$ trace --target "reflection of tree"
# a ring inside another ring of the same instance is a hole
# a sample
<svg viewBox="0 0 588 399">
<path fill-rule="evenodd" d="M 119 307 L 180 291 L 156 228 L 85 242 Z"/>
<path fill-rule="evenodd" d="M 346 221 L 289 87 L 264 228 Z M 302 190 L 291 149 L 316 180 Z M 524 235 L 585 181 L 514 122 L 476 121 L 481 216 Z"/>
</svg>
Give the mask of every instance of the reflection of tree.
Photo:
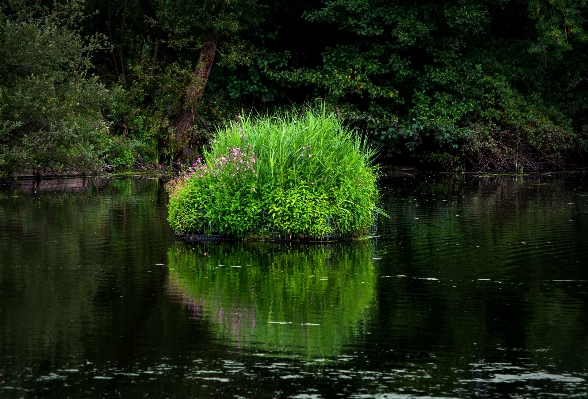
<svg viewBox="0 0 588 399">
<path fill-rule="evenodd" d="M 159 292 L 163 276 L 149 281 L 140 275 L 162 273 L 166 270 L 154 267 L 154 263 L 162 262 L 166 245 L 153 245 L 170 239 L 172 234 L 165 221 L 165 207 L 156 205 L 157 200 L 164 201 L 165 195 L 158 181 L 149 179 L 96 179 L 72 179 L 65 181 L 17 181 L 0 198 L 0 322 L 2 329 L 0 336 L 0 347 L 2 354 L 17 354 L 17 358 L 24 363 L 31 361 L 26 357 L 43 358 L 66 354 L 73 357 L 119 356 L 122 350 L 131 350 L 132 342 L 125 338 L 135 336 L 149 320 L 158 304 L 151 292 Z M 94 344 L 93 340 L 100 340 L 100 344 Z"/>
<path fill-rule="evenodd" d="M 285 249 L 265 244 L 246 244 L 214 245 L 206 247 L 179 244 L 169 251 L 170 284 L 174 284 L 182 293 L 194 319 L 206 318 L 215 325 L 218 336 L 238 346 L 258 347 L 270 351 L 278 351 L 314 356 L 332 356 L 338 353 L 343 345 L 350 343 L 358 323 L 364 319 L 374 297 L 376 276 L 372 265 L 373 247 L 370 241 L 332 247 L 306 247 Z"/>
<path fill-rule="evenodd" d="M 520 361 L 524 355 L 540 366 L 558 364 L 559 370 L 576 371 L 586 369 L 588 330 L 585 322 L 588 309 L 585 293 L 587 269 L 582 266 L 588 246 L 585 238 L 587 234 L 584 179 L 581 175 L 494 176 L 481 178 L 465 176 L 424 176 L 392 178 L 381 182 L 390 188 L 384 192 L 383 207 L 390 217 L 380 223 L 380 273 L 390 277 L 380 279 L 377 290 L 380 313 L 381 332 L 375 332 L 367 343 L 374 356 L 382 356 L 382 341 L 391 342 L 397 357 L 399 351 L 433 353 L 447 358 L 438 362 L 448 368 L 463 368 L 463 361 Z"/>
<path fill-rule="evenodd" d="M 390 216 L 392 223 L 387 223 L 383 226 L 387 251 L 398 257 L 399 263 L 408 266 L 402 273 L 415 273 L 414 268 L 423 268 L 418 273 L 432 273 L 458 279 L 465 275 L 474 276 L 481 273 L 494 278 L 505 278 L 516 274 L 518 278 L 526 279 L 531 272 L 539 278 L 544 271 L 553 271 L 558 259 L 559 246 L 581 245 L 582 229 L 581 223 L 570 223 L 570 219 L 579 219 L 581 199 L 577 191 L 566 189 L 566 185 L 572 184 L 574 176 L 544 176 L 468 178 L 462 176 L 417 176 L 408 180 L 398 179 L 386 180 L 385 184 L 392 188 L 384 196 L 385 202 L 383 207 Z M 522 261 L 535 265 L 530 268 L 517 267 Z M 453 269 L 454 275 L 448 276 Z"/>
<path fill-rule="evenodd" d="M 530 289 L 527 295 L 527 300 L 531 303 L 532 316 L 526 327 L 526 345 L 534 362 L 544 365 L 553 364 L 554 359 L 560 363 L 564 359 L 566 369 L 577 370 L 586 370 L 588 366 L 588 327 L 586 323 L 586 308 L 585 293 L 578 293 L 577 285 L 585 282 L 573 281 L 559 281 L 546 284 L 534 284 Z"/>
</svg>

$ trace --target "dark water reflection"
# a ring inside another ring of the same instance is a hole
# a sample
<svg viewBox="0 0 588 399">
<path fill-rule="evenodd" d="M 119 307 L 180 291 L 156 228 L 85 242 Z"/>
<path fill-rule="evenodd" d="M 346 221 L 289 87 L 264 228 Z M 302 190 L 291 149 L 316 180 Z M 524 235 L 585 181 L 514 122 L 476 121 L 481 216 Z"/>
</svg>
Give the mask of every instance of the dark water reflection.
<svg viewBox="0 0 588 399">
<path fill-rule="evenodd" d="M 299 398 L 519 397 L 588 396 L 588 267 L 588 188 L 584 174 L 527 177 L 405 176 L 383 179 L 383 205 L 390 218 L 380 220 L 379 237 L 364 242 L 313 247 L 258 244 L 176 244 L 166 222 L 165 196 L 159 179 L 78 179 L 10 182 L 0 186 L 0 398 L 40 397 Z"/>
</svg>

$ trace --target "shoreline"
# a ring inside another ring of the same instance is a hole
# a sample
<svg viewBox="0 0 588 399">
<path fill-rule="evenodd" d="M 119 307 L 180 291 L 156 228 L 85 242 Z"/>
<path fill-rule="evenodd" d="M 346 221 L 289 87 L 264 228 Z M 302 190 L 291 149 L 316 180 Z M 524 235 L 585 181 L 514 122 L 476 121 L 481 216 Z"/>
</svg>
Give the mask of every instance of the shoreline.
<svg viewBox="0 0 588 399">
<path fill-rule="evenodd" d="M 23 172 L 5 176 L 0 176 L 0 184 L 13 181 L 32 180 L 59 180 L 81 178 L 98 178 L 144 176 L 152 176 L 173 178 L 180 175 L 185 169 L 176 167 L 165 167 L 152 165 L 152 167 L 147 166 L 129 170 L 113 171 L 106 171 L 106 170 L 90 172 L 69 171 L 61 173 L 43 173 Z M 588 166 L 583 166 L 571 169 L 557 170 L 534 171 L 520 173 L 516 172 L 501 172 L 457 171 L 435 170 L 420 169 L 415 166 L 393 165 L 385 165 L 379 165 L 379 178 L 391 177 L 400 175 L 433 174 L 465 175 L 474 176 L 530 176 L 565 173 L 583 173 L 588 172 Z"/>
</svg>

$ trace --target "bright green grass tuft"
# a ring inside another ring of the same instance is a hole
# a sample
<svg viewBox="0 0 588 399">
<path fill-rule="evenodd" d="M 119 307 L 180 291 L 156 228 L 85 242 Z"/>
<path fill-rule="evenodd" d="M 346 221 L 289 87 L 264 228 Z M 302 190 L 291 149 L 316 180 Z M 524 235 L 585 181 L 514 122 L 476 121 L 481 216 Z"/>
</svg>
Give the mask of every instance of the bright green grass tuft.
<svg viewBox="0 0 588 399">
<path fill-rule="evenodd" d="M 270 234 L 299 239 L 318 239 L 330 236 L 354 237 L 364 235 L 372 225 L 377 198 L 376 171 L 372 163 L 374 152 L 368 148 L 362 140 L 343 127 L 335 115 L 317 111 L 308 111 L 302 114 L 291 113 L 281 116 L 253 118 L 241 117 L 240 122 L 218 131 L 204 155 L 204 160 L 199 160 L 186 175 L 171 182 L 168 186 L 170 197 L 168 221 L 178 234 L 219 234 L 241 237 L 264 237 Z"/>
</svg>

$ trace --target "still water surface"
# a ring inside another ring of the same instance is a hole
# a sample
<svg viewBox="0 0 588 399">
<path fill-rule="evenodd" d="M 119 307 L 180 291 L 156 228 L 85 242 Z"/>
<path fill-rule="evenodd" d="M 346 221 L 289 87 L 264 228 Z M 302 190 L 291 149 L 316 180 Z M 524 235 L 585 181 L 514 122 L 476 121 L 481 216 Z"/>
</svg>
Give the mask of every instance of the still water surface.
<svg viewBox="0 0 588 399">
<path fill-rule="evenodd" d="M 588 179 L 584 174 L 523 177 L 399 176 L 382 179 L 382 207 L 390 216 L 379 220 L 378 237 L 355 243 L 310 246 L 278 244 L 188 244 L 176 242 L 166 222 L 166 197 L 161 180 L 141 178 L 22 181 L 0 184 L 0 398 L 313 398 L 510 397 L 588 397 Z"/>
</svg>

